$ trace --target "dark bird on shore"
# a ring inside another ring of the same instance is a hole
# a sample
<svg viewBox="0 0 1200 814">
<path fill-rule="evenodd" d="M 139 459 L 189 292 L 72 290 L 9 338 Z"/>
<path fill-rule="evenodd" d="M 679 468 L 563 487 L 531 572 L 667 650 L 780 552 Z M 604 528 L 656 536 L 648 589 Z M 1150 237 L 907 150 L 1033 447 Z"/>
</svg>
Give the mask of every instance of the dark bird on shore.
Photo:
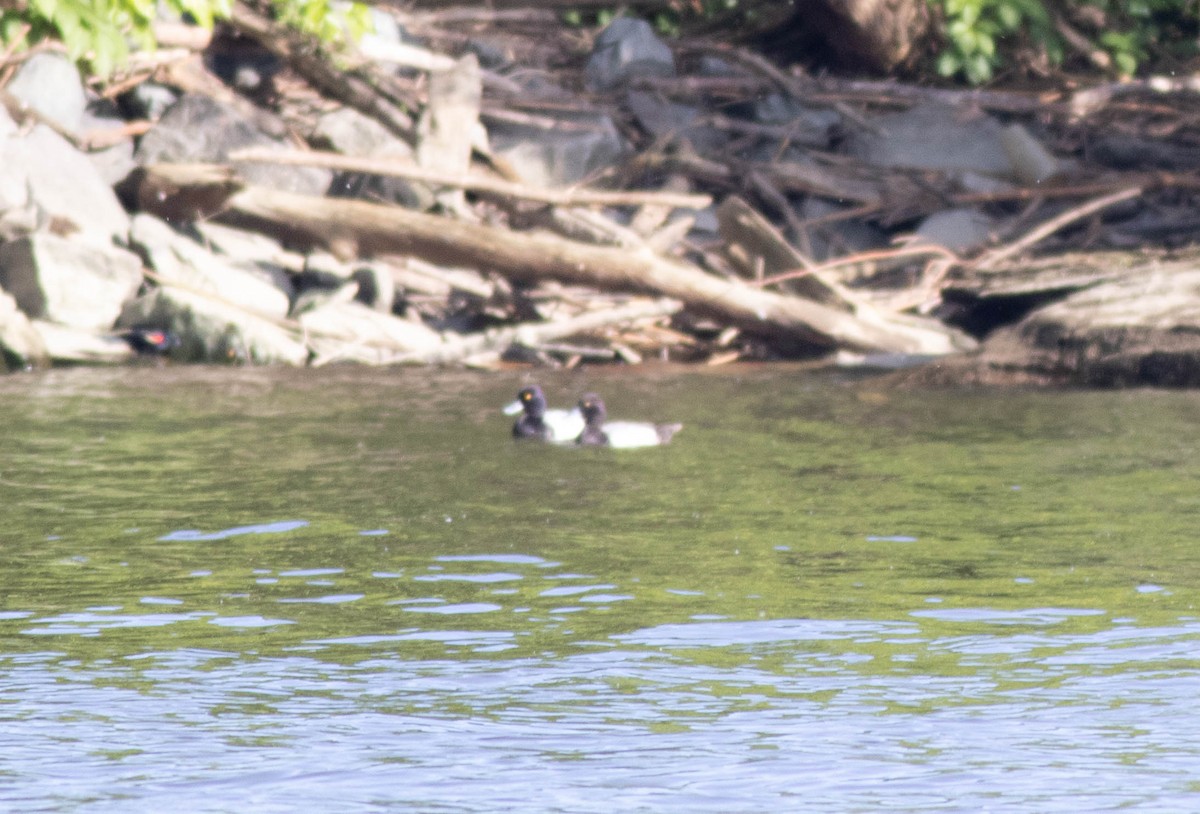
<svg viewBox="0 0 1200 814">
<path fill-rule="evenodd" d="M 533 385 L 522 389 L 518 394 L 517 400 L 505 407 L 504 412 L 510 415 L 523 413 L 515 423 L 512 432 L 515 438 L 537 439 L 554 443 L 569 443 L 575 441 L 584 429 L 584 418 L 578 409 L 548 409 L 545 395 L 539 386 Z"/>
<path fill-rule="evenodd" d="M 683 425 L 679 423 L 657 424 L 646 422 L 619 421 L 613 422 L 607 421 L 607 412 L 603 400 L 595 394 L 585 394 L 579 402 L 579 409 L 585 421 L 585 428 L 576 440 L 580 445 L 595 446 L 609 446 L 615 448 L 634 448 L 667 444 Z"/>
<path fill-rule="evenodd" d="M 134 328 L 123 332 L 119 335 L 138 355 L 151 356 L 165 356 L 172 350 L 180 345 L 180 338 L 174 333 L 157 329 L 141 328 Z"/>
</svg>

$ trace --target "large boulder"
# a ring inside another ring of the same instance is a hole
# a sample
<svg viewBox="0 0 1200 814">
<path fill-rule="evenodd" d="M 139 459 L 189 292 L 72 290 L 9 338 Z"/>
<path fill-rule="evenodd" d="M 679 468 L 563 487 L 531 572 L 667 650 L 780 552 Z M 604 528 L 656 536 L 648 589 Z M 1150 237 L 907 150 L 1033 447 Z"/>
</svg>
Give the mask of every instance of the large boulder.
<svg viewBox="0 0 1200 814">
<path fill-rule="evenodd" d="M 0 370 L 19 369 L 42 365 L 49 362 L 49 355 L 44 341 L 27 316 L 20 310 L 15 300 L 8 294 L 0 290 Z"/>
<path fill-rule="evenodd" d="M 514 122 L 495 122 L 489 133 L 494 154 L 509 165 L 525 183 L 540 187 L 560 187 L 575 184 L 622 160 L 628 150 L 628 146 L 610 117 L 601 113 L 575 113 L 567 111 L 556 116 L 562 126 L 553 128 Z"/>
<path fill-rule="evenodd" d="M 351 108 L 343 107 L 320 116 L 313 133 L 313 141 L 345 155 L 363 158 L 413 160 L 413 148 L 385 128 L 377 121 Z M 400 178 L 358 173 L 343 172 L 336 174 L 329 194 L 341 197 L 352 197 L 373 200 L 389 200 L 411 208 L 426 209 L 432 205 L 433 197 L 426 189 Z"/>
<path fill-rule="evenodd" d="M 287 142 L 267 135 L 250 119 L 232 108 L 200 94 L 186 94 L 169 107 L 154 127 L 143 136 L 136 154 L 137 162 L 144 166 L 156 163 L 227 163 L 229 154 L 238 149 L 253 147 L 275 150 L 289 149 Z M 260 163 L 236 164 L 237 174 L 251 183 L 276 189 L 304 194 L 323 195 L 329 187 L 332 173 L 322 168 L 285 166 Z"/>
<path fill-rule="evenodd" d="M 64 54 L 47 51 L 32 54 L 20 67 L 7 87 L 8 93 L 66 131 L 76 133 L 80 132 L 87 100 L 84 85 L 75 63 Z"/>
<path fill-rule="evenodd" d="M 0 105 L 0 212 L 25 209 L 33 211 L 42 223 L 81 240 L 105 245 L 124 240 L 128 230 L 129 218 L 112 189 L 86 156 L 46 125 L 37 125 L 27 130 L 18 129 L 4 108 Z"/>
<path fill-rule="evenodd" d="M 878 117 L 874 121 L 877 126 L 871 130 L 857 129 L 850 133 L 847 142 L 847 151 L 852 155 L 877 166 L 967 172 L 1002 178 L 1015 178 L 1016 173 L 1002 137 L 1004 129 L 999 121 L 980 111 L 965 111 L 949 105 L 932 103 L 915 106 L 907 110 Z"/>
<path fill-rule="evenodd" d="M 160 281 L 190 289 L 244 310 L 278 318 L 286 317 L 290 308 L 290 283 L 282 270 L 253 263 L 242 264 L 235 260 L 215 254 L 190 238 L 176 231 L 164 222 L 150 215 L 138 214 L 133 220 L 130 232 L 131 244 L 144 255 Z"/>
<path fill-rule="evenodd" d="M 100 334 L 42 320 L 32 320 L 32 326 L 44 344 L 51 361 L 76 364 L 114 364 L 128 361 L 136 355 L 129 343 L 120 337 L 110 334 Z"/>
<path fill-rule="evenodd" d="M 0 286 L 11 294 L 26 315 L 82 329 L 102 331 L 111 328 L 126 301 L 134 296 L 142 282 L 142 265 L 138 256 L 114 246 L 98 246 L 45 232 L 39 232 L 0 245 Z"/>
<path fill-rule="evenodd" d="M 126 328 L 152 328 L 170 332 L 181 341 L 171 355 L 180 359 L 228 362 L 304 364 L 308 360 L 309 350 L 284 321 L 290 309 L 291 284 L 283 268 L 275 263 L 278 246 L 268 241 L 255 241 L 231 230 L 207 230 L 220 245 L 244 247 L 253 245 L 252 257 L 243 262 L 215 253 L 151 215 L 140 214 L 135 216 L 130 232 L 131 242 L 147 258 L 159 286 L 127 307 L 120 316 L 119 325 Z"/>
</svg>

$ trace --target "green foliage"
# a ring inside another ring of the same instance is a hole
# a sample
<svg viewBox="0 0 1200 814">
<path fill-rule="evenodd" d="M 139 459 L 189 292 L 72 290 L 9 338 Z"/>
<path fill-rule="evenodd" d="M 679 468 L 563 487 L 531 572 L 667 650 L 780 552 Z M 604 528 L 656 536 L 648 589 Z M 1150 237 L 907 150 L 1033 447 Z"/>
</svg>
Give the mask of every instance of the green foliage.
<svg viewBox="0 0 1200 814">
<path fill-rule="evenodd" d="M 945 22 L 943 51 L 936 56 L 936 70 L 945 77 L 959 76 L 976 85 L 988 81 L 1000 66 L 1033 48 L 1050 65 L 1061 65 L 1067 53 L 1066 44 L 1057 24 L 1056 15 L 1089 40 L 1091 48 L 1106 54 L 1115 72 L 1123 76 L 1135 73 L 1148 59 L 1174 45 L 1181 51 L 1174 56 L 1196 54 L 1197 9 L 1193 0 L 1084 0 L 1070 4 L 1051 0 L 928 0 L 941 14 Z"/>
<path fill-rule="evenodd" d="M 0 38 L 6 48 L 23 48 L 47 39 L 58 39 L 73 58 L 85 64 L 97 75 L 106 76 L 123 63 L 133 48 L 149 49 L 154 47 L 152 24 L 160 8 L 168 14 L 186 15 L 205 27 L 230 14 L 232 0 L 27 0 L 25 4 L 0 9 Z M 331 0 L 273 0 L 280 19 L 305 33 L 312 34 L 327 42 L 338 42 L 359 36 L 369 28 L 369 9 L 361 3 L 352 3 L 349 8 L 335 7 Z"/>
<path fill-rule="evenodd" d="M 370 8 L 362 3 L 352 3 L 348 5 L 332 0 L 276 0 L 277 12 L 281 21 L 294 28 L 328 43 L 341 43 L 348 39 L 357 39 L 371 29 Z"/>
<path fill-rule="evenodd" d="M 1051 56 L 1061 58 L 1061 44 L 1057 42 L 1049 15 L 1041 0 L 930 0 L 941 6 L 945 19 L 946 48 L 938 55 L 936 66 L 939 74 L 946 76 L 961 75 L 974 85 L 990 79 L 1001 58 L 998 41 L 1015 36 L 1025 30 L 1034 41 L 1048 46 L 1052 44 L 1060 50 Z"/>
<path fill-rule="evenodd" d="M 720 19 L 724 16 L 735 12 L 741 15 L 743 24 L 747 19 L 752 19 L 755 14 L 753 4 L 745 3 L 738 0 L 690 0 L 671 4 L 668 10 L 656 13 L 651 21 L 660 34 L 671 37 L 679 36 L 682 32 L 682 22 L 687 16 L 708 20 Z"/>
</svg>

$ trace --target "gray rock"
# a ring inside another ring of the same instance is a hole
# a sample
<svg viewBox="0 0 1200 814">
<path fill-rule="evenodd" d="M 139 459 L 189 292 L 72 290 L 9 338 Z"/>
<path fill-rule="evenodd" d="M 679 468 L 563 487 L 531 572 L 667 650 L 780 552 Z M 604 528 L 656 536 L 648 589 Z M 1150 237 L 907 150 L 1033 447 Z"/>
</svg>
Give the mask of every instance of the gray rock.
<svg viewBox="0 0 1200 814">
<path fill-rule="evenodd" d="M 398 354 L 431 350 L 443 343 L 439 333 L 418 322 L 406 320 L 372 310 L 358 302 L 344 302 L 334 301 L 300 315 L 300 321 L 315 355 L 314 364 L 320 364 L 333 361 L 353 361 L 370 364 L 385 363 Z"/>
<path fill-rule="evenodd" d="M 358 285 L 358 291 L 355 300 L 381 313 L 392 314 L 396 296 L 396 286 L 390 271 L 374 264 L 358 267 L 354 272 L 351 279 Z"/>
<path fill-rule="evenodd" d="M 137 165 L 134 159 L 134 146 L 132 138 L 124 134 L 125 122 L 117 113 L 115 107 L 110 104 L 92 103 L 85 109 L 80 126 L 82 132 L 92 138 L 99 137 L 106 137 L 111 146 L 90 150 L 85 154 L 105 183 L 112 187 L 126 177 Z"/>
<path fill-rule="evenodd" d="M 42 340 L 49 356 L 55 362 L 81 364 L 116 364 L 128 361 L 136 355 L 128 343 L 116 336 L 95 333 L 41 320 L 33 320 L 32 325 Z"/>
<path fill-rule="evenodd" d="M 830 132 L 842 123 L 842 117 L 836 111 L 824 108 L 813 108 L 802 104 L 791 97 L 778 93 L 770 93 L 754 101 L 750 110 L 753 120 L 762 124 L 785 124 L 796 127 L 800 131 L 820 132 L 827 141 Z"/>
<path fill-rule="evenodd" d="M 306 255 L 304 259 L 304 267 L 301 273 L 303 281 L 302 287 L 315 287 L 329 289 L 338 288 L 350 280 L 356 267 L 351 263 L 344 262 L 331 253 L 315 250 Z"/>
<path fill-rule="evenodd" d="M 9 128 L 2 122 L 12 123 L 1 106 L 0 108 L 0 152 L 0 210 L 29 209 L 37 212 L 40 226 L 56 222 L 59 229 L 73 230 L 78 239 L 108 246 L 115 240 L 123 241 L 128 231 L 129 219 L 112 189 L 87 158 L 46 125 L 37 125 L 25 132 Z"/>
<path fill-rule="evenodd" d="M 342 108 L 320 116 L 312 137 L 337 152 L 350 156 L 370 158 L 415 160 L 412 147 L 391 133 L 377 121 L 349 108 Z M 400 178 L 357 173 L 338 173 L 332 184 L 331 193 L 337 196 L 388 200 L 410 208 L 425 209 L 433 205 L 433 196 L 422 186 L 412 184 Z"/>
<path fill-rule="evenodd" d="M 691 233 L 703 242 L 711 238 L 718 235 L 720 228 L 716 205 L 711 205 L 703 209 L 692 211 L 693 222 Z"/>
<path fill-rule="evenodd" d="M 134 296 L 142 282 L 142 263 L 136 255 L 116 247 L 102 247 L 48 233 L 37 233 L 0 245 L 0 286 L 9 292 L 27 315 L 78 328 L 102 331 L 110 328 L 127 300 Z"/>
<path fill-rule="evenodd" d="M 249 231 L 209 220 L 196 222 L 191 228 L 198 234 L 202 244 L 218 254 L 235 259 L 238 264 L 267 271 L 269 279 L 286 292 L 290 287 L 288 272 L 302 270 L 305 260 L 305 256 L 284 248 L 279 241 L 263 233 Z"/>
<path fill-rule="evenodd" d="M 6 89 L 10 94 L 65 130 L 72 133 L 79 132 L 86 104 L 86 95 L 79 72 L 73 61 L 62 54 L 44 51 L 35 54 L 23 63 Z"/>
<path fill-rule="evenodd" d="M 509 53 L 502 42 L 473 38 L 466 43 L 466 50 L 476 55 L 482 68 L 493 71 L 500 71 L 514 64 Z"/>
<path fill-rule="evenodd" d="M 44 342 L 30 320 L 18 307 L 13 297 L 4 291 L 0 291 L 0 369 L 20 369 L 48 364 L 49 356 Z"/>
<path fill-rule="evenodd" d="M 626 106 L 645 130 L 657 138 L 669 137 L 685 139 L 699 151 L 706 152 L 718 149 L 728 141 L 727 134 L 712 127 L 706 127 L 696 123 L 701 113 L 699 108 L 672 103 L 648 92 L 632 91 L 626 96 Z"/>
<path fill-rule="evenodd" d="M 739 71 L 727 61 L 721 58 L 709 55 L 702 55 L 699 60 L 696 66 L 696 74 L 700 76 L 711 77 L 730 77 L 739 75 Z"/>
<path fill-rule="evenodd" d="M 537 186 L 556 187 L 574 184 L 598 171 L 621 161 L 627 150 L 627 145 L 610 118 L 602 114 L 560 115 L 564 127 L 551 129 L 497 122 L 489 133 L 494 153 L 510 164 L 524 182 Z"/>
<path fill-rule="evenodd" d="M 646 21 L 625 17 L 619 17 L 611 22 L 597 37 L 591 55 L 585 68 L 585 84 L 591 91 L 608 91 L 620 86 L 632 78 L 643 76 L 675 76 L 675 64 L 673 55 L 669 47 L 656 36 L 651 26 Z"/>
<path fill-rule="evenodd" d="M 245 230 L 210 221 L 201 221 L 190 226 L 199 236 L 200 244 L 239 268 L 268 283 L 281 291 L 292 301 L 296 295 L 295 277 L 304 267 L 304 256 L 284 248 L 279 241 L 265 234 Z"/>
<path fill-rule="evenodd" d="M 289 146 L 262 133 L 248 118 L 208 97 L 197 94 L 186 94 L 167 110 L 155 126 L 143 136 L 136 154 L 137 163 L 144 165 L 164 162 L 181 163 L 226 163 L 230 153 L 239 149 L 253 147 L 282 150 Z M 322 196 L 329 186 L 333 173 L 320 168 L 283 166 L 259 163 L 235 164 L 239 174 L 249 182 L 280 190 Z"/>
<path fill-rule="evenodd" d="M 991 219 L 977 209 L 962 208 L 937 212 L 924 219 L 914 233 L 925 242 L 942 246 L 957 254 L 983 246 L 988 240 L 994 227 Z"/>
<path fill-rule="evenodd" d="M 1013 167 L 1001 138 L 1002 125 L 984 113 L 968 112 L 948 105 L 926 104 L 901 112 L 874 119 L 875 131 L 857 129 L 847 138 L 847 152 L 869 163 L 882 166 L 954 171 L 972 171 L 1005 178 L 1013 178 Z"/>
<path fill-rule="evenodd" d="M 291 291 L 282 289 L 280 285 L 286 283 L 281 273 L 273 275 L 252 263 L 244 264 L 215 254 L 189 238 L 177 232 L 164 222 L 150 215 L 140 214 L 134 217 L 130 232 L 130 242 L 146 257 L 149 264 L 163 281 L 204 294 L 229 306 L 271 317 L 283 318 L 290 309 Z"/>
<path fill-rule="evenodd" d="M 123 110 L 129 117 L 156 121 L 162 117 L 166 110 L 180 98 L 180 94 L 171 87 L 152 81 L 146 81 L 139 84 L 119 98 Z"/>
<path fill-rule="evenodd" d="M 209 297 L 169 285 L 164 285 L 129 303 L 118 321 L 120 327 L 154 327 L 171 332 L 180 338 L 180 347 L 171 355 L 179 359 L 228 363 L 280 364 L 304 365 L 309 357 L 309 351 L 294 333 L 284 328 L 277 322 Z"/>
<path fill-rule="evenodd" d="M 807 245 L 814 260 L 821 262 L 831 258 L 880 248 L 888 245 L 889 237 L 884 231 L 860 220 L 840 220 L 810 229 L 806 243 L 793 234 L 790 241 L 796 245 Z M 807 196 L 798 208 L 798 214 L 801 220 L 812 220 L 843 211 L 846 207 L 839 206 L 817 197 Z M 854 272 L 846 268 L 840 276 L 845 277 L 852 276 Z"/>
<path fill-rule="evenodd" d="M 1060 164 L 1047 148 L 1020 124 L 1011 124 L 1001 132 L 1000 138 L 1013 169 L 1013 174 L 1020 182 L 1030 185 L 1045 182 L 1060 172 Z"/>
<path fill-rule="evenodd" d="M 411 146 L 394 135 L 376 120 L 348 107 L 343 107 L 320 116 L 314 128 L 313 139 L 326 144 L 331 149 L 342 154 L 363 157 L 382 157 L 413 158 L 413 151 Z"/>
<path fill-rule="evenodd" d="M 842 116 L 834 110 L 808 107 L 789 97 L 776 93 L 772 93 L 754 101 L 747 112 L 752 121 L 765 125 L 787 126 L 787 143 L 793 147 L 798 146 L 811 147 L 824 150 L 830 148 L 835 134 L 842 127 Z M 761 145 L 767 155 L 778 156 L 780 145 L 773 140 Z M 778 157 L 766 159 L 772 161 Z"/>
</svg>

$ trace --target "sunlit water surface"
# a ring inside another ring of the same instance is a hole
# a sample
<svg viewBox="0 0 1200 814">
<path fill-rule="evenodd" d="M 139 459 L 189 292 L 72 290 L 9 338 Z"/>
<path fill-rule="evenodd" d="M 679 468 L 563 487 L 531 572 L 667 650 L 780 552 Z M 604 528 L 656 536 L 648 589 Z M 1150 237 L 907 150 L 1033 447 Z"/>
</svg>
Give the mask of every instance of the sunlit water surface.
<svg viewBox="0 0 1200 814">
<path fill-rule="evenodd" d="M 547 374 L 539 378 L 557 404 L 598 389 L 615 417 L 685 422 L 672 446 L 638 451 L 578 450 L 512 443 L 501 408 L 527 377 L 416 371 L 166 369 L 64 371 L 0 379 L 4 431 L 0 460 L 0 810 L 101 812 L 416 811 L 428 812 L 1125 811 L 1200 811 L 1200 647 L 1196 393 L 905 392 L 788 369 Z"/>
</svg>

